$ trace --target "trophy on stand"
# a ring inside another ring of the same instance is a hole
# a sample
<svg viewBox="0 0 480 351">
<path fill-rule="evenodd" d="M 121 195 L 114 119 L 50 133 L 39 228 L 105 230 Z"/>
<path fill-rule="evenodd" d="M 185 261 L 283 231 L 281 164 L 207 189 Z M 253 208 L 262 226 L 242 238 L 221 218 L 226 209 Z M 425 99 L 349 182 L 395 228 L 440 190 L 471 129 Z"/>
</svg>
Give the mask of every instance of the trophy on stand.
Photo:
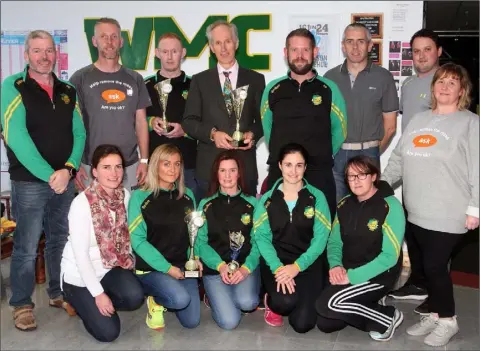
<svg viewBox="0 0 480 351">
<path fill-rule="evenodd" d="M 248 95 L 248 89 L 249 85 L 246 85 L 231 91 L 232 99 L 233 110 L 232 112 L 236 119 L 236 129 L 232 136 L 232 141 L 229 143 L 234 147 L 243 147 L 247 145 L 244 142 L 244 136 L 243 132 L 240 132 L 240 121 L 245 101 Z"/>
<path fill-rule="evenodd" d="M 192 211 L 185 217 L 185 221 L 187 225 L 189 237 L 190 249 L 190 255 L 189 259 L 185 265 L 185 270 L 184 274 L 185 278 L 199 278 L 200 276 L 199 268 L 194 255 L 194 247 L 197 236 L 198 230 L 204 223 L 204 219 L 201 211 Z"/>
<path fill-rule="evenodd" d="M 232 276 L 240 267 L 239 263 L 235 260 L 238 258 L 240 251 L 243 246 L 245 239 L 244 235 L 243 237 L 241 230 L 237 232 L 229 232 L 230 245 L 231 253 L 231 257 L 232 261 L 228 263 L 228 272 L 229 276 Z"/>
<path fill-rule="evenodd" d="M 166 79 L 154 85 L 155 88 L 158 94 L 160 102 L 162 107 L 163 113 L 162 119 L 165 131 L 167 133 L 171 132 L 174 128 L 168 124 L 168 122 L 166 116 L 166 112 L 169 93 L 173 90 L 172 86 L 170 83 L 171 79 Z"/>
</svg>

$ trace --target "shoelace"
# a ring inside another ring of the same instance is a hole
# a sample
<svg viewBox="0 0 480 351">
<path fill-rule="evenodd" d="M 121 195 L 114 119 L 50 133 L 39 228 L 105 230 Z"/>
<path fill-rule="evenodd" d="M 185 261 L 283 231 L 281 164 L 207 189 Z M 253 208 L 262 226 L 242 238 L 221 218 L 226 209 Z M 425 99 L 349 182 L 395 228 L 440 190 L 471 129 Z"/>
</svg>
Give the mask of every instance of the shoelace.
<svg viewBox="0 0 480 351">
<path fill-rule="evenodd" d="M 428 325 L 426 324 L 431 324 L 433 322 L 437 323 L 436 322 L 432 317 L 431 315 L 426 315 L 428 316 L 422 316 L 421 318 L 420 325 L 423 326 Z"/>
<path fill-rule="evenodd" d="M 448 326 L 442 323 L 439 323 L 437 320 L 436 324 L 436 328 L 433 331 L 433 332 L 436 336 L 443 337 L 448 331 Z"/>
</svg>

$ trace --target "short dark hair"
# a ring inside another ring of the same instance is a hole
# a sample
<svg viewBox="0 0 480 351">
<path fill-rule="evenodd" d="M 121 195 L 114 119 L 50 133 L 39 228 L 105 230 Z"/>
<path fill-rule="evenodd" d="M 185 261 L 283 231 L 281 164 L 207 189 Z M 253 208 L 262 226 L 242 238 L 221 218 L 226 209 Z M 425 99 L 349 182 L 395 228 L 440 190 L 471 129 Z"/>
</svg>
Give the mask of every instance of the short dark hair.
<svg viewBox="0 0 480 351">
<path fill-rule="evenodd" d="M 238 169 L 239 178 L 237 183 L 243 192 L 249 195 L 256 195 L 254 194 L 248 194 L 246 187 L 245 178 L 245 169 L 244 164 L 237 150 L 226 150 L 217 155 L 212 166 L 210 179 L 209 190 L 206 196 L 211 196 L 215 194 L 219 189 L 220 185 L 218 177 L 218 172 L 220 165 L 221 161 L 231 160 L 235 161 L 237 165 Z"/>
<path fill-rule="evenodd" d="M 377 187 L 380 180 L 380 170 L 378 166 L 376 161 L 372 158 L 368 156 L 364 155 L 358 155 L 349 159 L 345 167 L 344 174 L 344 179 L 346 184 L 348 184 L 348 169 L 352 166 L 368 174 L 376 175 L 376 179 L 374 182 L 374 186 Z"/>
<path fill-rule="evenodd" d="M 299 37 L 303 37 L 309 39 L 311 43 L 311 48 L 315 48 L 316 41 L 314 36 L 308 29 L 304 28 L 298 28 L 296 29 L 291 31 L 287 36 L 285 46 L 288 48 L 289 39 L 296 36 Z"/>
<path fill-rule="evenodd" d="M 278 162 L 281 163 L 288 154 L 299 153 L 301 154 L 304 159 L 305 163 L 305 167 L 308 163 L 308 160 L 309 156 L 308 151 L 301 145 L 297 143 L 290 143 L 283 145 L 280 150 L 278 156 Z"/>
<path fill-rule="evenodd" d="M 91 174 L 93 178 L 93 169 L 98 167 L 98 165 L 102 159 L 110 155 L 118 155 L 121 159 L 122 163 L 122 167 L 125 168 L 125 160 L 122 153 L 118 147 L 114 145 L 108 144 L 102 144 L 97 147 L 94 152 L 92 157 L 91 168 Z"/>
<path fill-rule="evenodd" d="M 435 44 L 437 49 L 440 47 L 439 42 L 439 36 L 432 30 L 424 28 L 417 31 L 411 38 L 410 43 L 410 47 L 414 48 L 413 47 L 413 43 L 415 39 L 420 37 L 425 38 L 430 38 Z"/>
</svg>

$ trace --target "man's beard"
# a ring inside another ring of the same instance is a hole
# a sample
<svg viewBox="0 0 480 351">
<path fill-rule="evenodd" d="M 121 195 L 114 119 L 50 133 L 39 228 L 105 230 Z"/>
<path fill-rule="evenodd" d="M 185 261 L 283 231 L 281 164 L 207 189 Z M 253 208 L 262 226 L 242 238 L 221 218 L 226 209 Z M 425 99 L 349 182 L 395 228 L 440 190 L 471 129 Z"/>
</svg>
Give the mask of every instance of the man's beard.
<svg viewBox="0 0 480 351">
<path fill-rule="evenodd" d="M 289 60 L 288 61 L 288 65 L 291 71 L 298 75 L 304 75 L 308 73 L 312 70 L 313 66 L 313 57 L 312 60 L 310 63 L 306 63 L 302 68 L 298 68 L 294 63 Z"/>
</svg>

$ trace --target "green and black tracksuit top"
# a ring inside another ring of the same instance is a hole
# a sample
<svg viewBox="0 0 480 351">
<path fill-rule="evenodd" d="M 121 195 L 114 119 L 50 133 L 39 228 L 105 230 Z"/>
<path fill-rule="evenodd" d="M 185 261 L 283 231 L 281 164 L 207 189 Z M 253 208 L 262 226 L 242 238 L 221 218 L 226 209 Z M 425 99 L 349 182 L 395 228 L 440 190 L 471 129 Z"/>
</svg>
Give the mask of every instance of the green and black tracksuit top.
<svg viewBox="0 0 480 351">
<path fill-rule="evenodd" d="M 342 266 L 346 269 L 349 280 L 351 284 L 363 283 L 393 268 L 395 274 L 399 272 L 402 264 L 401 253 L 405 227 L 405 217 L 402 205 L 396 198 L 392 189 L 386 182 L 381 181 L 377 192 L 370 198 L 364 201 L 359 201 L 355 195 L 349 195 L 341 200 L 337 206 L 337 212 L 327 246 L 327 256 L 330 267 Z"/>
<path fill-rule="evenodd" d="M 187 225 L 184 219 L 189 212 L 194 211 L 196 206 L 194 197 L 190 189 L 186 188 L 185 194 L 177 200 L 179 193 L 176 188 L 172 190 L 160 190 L 156 196 L 152 191 L 138 189 L 133 192 L 128 207 L 128 215 L 129 229 L 132 247 L 136 258 L 136 270 L 144 272 L 156 271 L 167 273 L 172 266 L 183 269 L 188 259 L 189 249 L 189 237 Z"/>
<path fill-rule="evenodd" d="M 326 166 L 333 167 L 333 158 L 340 148 L 346 137 L 347 126 L 346 103 L 337 85 L 333 81 L 319 76 L 315 70 L 315 76 L 301 84 L 291 77 L 291 72 L 284 76 L 269 83 L 263 93 L 261 105 L 261 117 L 265 140 L 269 150 L 268 165 L 276 165 L 280 148 L 287 143 L 298 143 L 305 147 L 310 155 L 309 164 L 309 169 L 322 169 Z"/>
<path fill-rule="evenodd" d="M 324 251 L 331 228 L 331 219 L 328 205 L 324 194 L 318 189 L 308 184 L 305 178 L 303 181 L 305 185 L 300 191 L 295 206 L 290 214 L 283 192 L 278 187 L 283 183 L 283 179 L 279 179 L 271 189 L 261 197 L 254 213 L 254 237 L 261 255 L 274 274 L 280 267 L 290 264 L 296 264 L 300 272 L 307 271 L 311 265 L 315 262 Z"/>
<path fill-rule="evenodd" d="M 257 201 L 254 197 L 248 196 L 240 191 L 234 196 L 227 195 L 219 191 L 212 196 L 202 200 L 199 206 L 199 211 L 202 211 L 205 218 L 205 223 L 199 230 L 195 248 L 195 252 L 205 264 L 204 269 L 204 275 L 211 275 L 218 274 L 220 266 L 232 261 L 231 254 L 229 232 L 241 232 L 245 239 L 236 261 L 243 267 L 247 269 L 250 273 L 255 270 L 259 263 L 260 254 L 258 248 L 251 235 L 253 224 L 253 217 L 254 211 Z"/>
<path fill-rule="evenodd" d="M 69 83 L 59 79 L 52 72 L 53 80 L 53 96 L 51 100 L 48 93 L 28 74 L 28 64 L 24 71 L 8 77 L 2 82 L 1 101 L 1 122 L 3 136 L 10 165 L 9 170 L 11 181 L 25 181 L 48 182 L 50 177 L 54 172 L 67 166 L 78 169 L 85 144 L 86 134 L 77 100 L 76 89 Z"/>
<path fill-rule="evenodd" d="M 151 99 L 152 105 L 146 108 L 149 131 L 149 154 L 151 156 L 156 147 L 167 143 L 176 145 L 180 150 L 183 156 L 185 169 L 195 169 L 196 163 L 197 141 L 191 138 L 186 134 L 181 138 L 168 138 L 163 135 L 158 135 L 153 129 L 152 124 L 154 117 L 163 117 L 163 110 L 155 84 L 167 79 L 160 74 L 160 70 L 156 74 L 145 78 L 146 87 Z M 171 79 L 172 90 L 168 95 L 166 115 L 168 122 L 181 123 L 183 116 L 190 86 L 191 78 L 182 71 L 180 76 Z"/>
</svg>

